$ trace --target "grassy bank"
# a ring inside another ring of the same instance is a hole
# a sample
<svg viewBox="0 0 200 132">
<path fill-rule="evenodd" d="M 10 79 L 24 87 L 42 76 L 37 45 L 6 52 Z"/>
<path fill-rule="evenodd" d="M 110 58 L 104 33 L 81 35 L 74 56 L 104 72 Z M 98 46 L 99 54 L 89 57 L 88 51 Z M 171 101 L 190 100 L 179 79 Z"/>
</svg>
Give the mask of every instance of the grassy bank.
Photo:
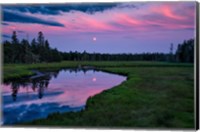
<svg viewBox="0 0 200 132">
<path fill-rule="evenodd" d="M 34 73 L 30 71 L 33 69 L 50 70 L 54 70 L 62 68 L 78 67 L 79 65 L 83 66 L 85 65 L 89 65 L 94 66 L 98 68 L 109 67 L 192 67 L 193 65 L 185 63 L 176 63 L 158 62 L 149 62 L 145 61 L 141 62 L 134 61 L 128 62 L 130 61 L 91 61 L 93 62 L 87 61 L 62 61 L 64 62 L 54 63 L 45 63 L 27 64 L 4 64 L 3 67 L 3 80 L 8 80 L 17 78 L 25 76 L 29 76 L 34 74 Z"/>
<path fill-rule="evenodd" d="M 85 110 L 80 112 L 73 112 L 60 114 L 56 113 L 51 115 L 46 119 L 41 119 L 24 124 L 32 126 L 34 125 L 41 126 L 60 126 L 67 127 L 65 126 L 105 127 L 109 126 L 114 127 L 156 128 L 194 128 L 194 80 L 193 65 L 187 64 L 170 63 L 148 62 L 63 62 L 61 63 L 44 64 L 24 65 L 15 65 L 15 69 L 20 75 L 19 69 L 28 73 L 32 69 L 54 69 L 66 67 L 75 67 L 79 65 L 90 65 L 95 66 L 103 70 L 119 74 L 125 74 L 128 76 L 128 80 L 124 82 L 120 85 L 105 91 L 93 97 L 88 99 Z M 11 71 L 13 65 L 9 64 L 10 65 L 4 65 L 4 79 L 9 79 L 14 77 L 10 77 L 12 72 L 7 71 L 10 67 Z"/>
</svg>

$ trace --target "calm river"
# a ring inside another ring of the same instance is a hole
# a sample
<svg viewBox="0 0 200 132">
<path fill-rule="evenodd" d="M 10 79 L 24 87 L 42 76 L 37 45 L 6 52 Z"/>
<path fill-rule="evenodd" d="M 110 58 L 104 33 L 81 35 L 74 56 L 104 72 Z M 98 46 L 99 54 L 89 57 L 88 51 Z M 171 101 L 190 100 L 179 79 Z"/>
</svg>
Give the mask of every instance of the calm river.
<svg viewBox="0 0 200 132">
<path fill-rule="evenodd" d="M 97 94 L 104 90 L 112 88 L 114 86 L 118 85 L 124 81 L 126 77 L 114 74 L 112 74 L 100 71 L 92 70 L 85 70 L 69 69 L 61 70 L 53 72 L 39 73 L 44 76 L 37 77 L 39 76 L 34 76 L 27 79 L 22 79 L 4 83 L 2 86 L 2 106 L 3 124 L 12 124 L 29 121 L 36 119 L 43 118 L 47 117 L 50 113 L 58 112 L 79 111 L 83 109 L 85 105 L 88 98 Z"/>
</svg>

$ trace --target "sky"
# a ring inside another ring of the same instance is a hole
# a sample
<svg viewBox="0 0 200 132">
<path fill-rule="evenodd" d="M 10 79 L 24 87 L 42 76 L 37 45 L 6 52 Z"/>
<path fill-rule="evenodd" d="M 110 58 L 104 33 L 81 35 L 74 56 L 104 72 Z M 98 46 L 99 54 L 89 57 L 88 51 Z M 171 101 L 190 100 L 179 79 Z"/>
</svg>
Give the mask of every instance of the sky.
<svg viewBox="0 0 200 132">
<path fill-rule="evenodd" d="M 49 42 L 51 47 L 56 48 L 61 51 L 67 52 L 72 51 L 95 53 L 137 53 L 156 52 L 169 53 L 171 43 L 173 43 L 175 53 L 177 45 L 185 40 L 192 38 L 195 38 L 195 22 L 196 10 L 195 12 L 196 2 L 124 2 L 120 3 L 76 3 L 54 4 L 40 4 L 2 5 L 2 36 L 3 40 L 11 40 L 12 31 L 17 31 L 17 35 L 19 39 L 25 38 L 30 41 L 34 38 L 37 38 L 38 32 L 42 31 L 45 37 Z"/>
</svg>

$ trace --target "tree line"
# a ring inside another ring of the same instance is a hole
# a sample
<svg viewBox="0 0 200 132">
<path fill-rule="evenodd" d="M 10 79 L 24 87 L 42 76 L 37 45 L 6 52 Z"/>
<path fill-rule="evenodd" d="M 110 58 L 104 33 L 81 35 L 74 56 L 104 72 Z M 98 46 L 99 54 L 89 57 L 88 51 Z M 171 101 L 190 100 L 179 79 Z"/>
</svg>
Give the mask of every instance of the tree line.
<svg viewBox="0 0 200 132">
<path fill-rule="evenodd" d="M 169 53 L 142 53 L 138 54 L 126 53 L 119 54 L 101 53 L 88 53 L 85 51 L 81 53 L 81 52 L 74 51 L 76 52 L 69 51 L 71 52 L 63 52 L 59 51 L 55 48 L 51 48 L 49 42 L 45 38 L 42 32 L 38 33 L 37 39 L 34 38 L 29 44 L 29 41 L 23 38 L 20 42 L 15 31 L 14 30 L 11 38 L 11 42 L 9 41 L 4 41 L 3 43 L 4 59 L 4 63 L 29 63 L 50 62 L 59 62 L 63 60 L 78 61 L 156 61 L 177 62 L 186 62 L 193 63 L 194 61 L 194 39 L 185 40 L 185 41 L 177 46 L 177 50 L 173 54 L 173 44 L 171 44 L 169 51 Z"/>
<path fill-rule="evenodd" d="M 54 49 L 50 47 L 48 40 L 45 40 L 44 36 L 42 32 L 39 32 L 38 35 L 37 39 L 34 38 L 31 42 L 30 44 L 29 41 L 25 39 L 22 39 L 20 43 L 19 39 L 17 37 L 16 31 L 14 31 L 11 38 L 11 42 L 9 41 L 4 41 L 3 43 L 4 59 L 4 63 L 33 63 L 46 62 L 50 62 L 61 61 L 62 59 L 61 52 L 59 52 L 55 47 Z"/>
</svg>

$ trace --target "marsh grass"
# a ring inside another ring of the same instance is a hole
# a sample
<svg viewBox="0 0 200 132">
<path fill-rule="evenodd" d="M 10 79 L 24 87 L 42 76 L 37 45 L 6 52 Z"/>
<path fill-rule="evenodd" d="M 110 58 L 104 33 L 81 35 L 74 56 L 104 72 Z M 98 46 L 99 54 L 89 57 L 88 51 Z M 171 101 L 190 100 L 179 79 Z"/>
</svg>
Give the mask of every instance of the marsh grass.
<svg viewBox="0 0 200 132">
<path fill-rule="evenodd" d="M 54 69 L 70 67 L 76 67 L 79 65 L 91 65 L 97 67 L 102 70 L 118 74 L 126 75 L 129 78 L 121 84 L 111 89 L 103 91 L 103 92 L 88 99 L 86 105 L 85 110 L 79 111 L 81 112 L 55 113 L 50 115 L 45 119 L 41 119 L 19 125 L 36 126 L 61 126 L 65 127 L 70 126 L 83 127 L 108 127 L 153 128 L 194 128 L 194 80 L 193 65 L 191 64 L 165 63 L 153 62 L 64 62 L 60 63 L 43 64 L 23 65 L 16 65 L 17 69 L 12 69 L 12 65 L 4 65 L 4 79 L 8 79 L 13 76 L 19 77 L 16 75 L 21 73 L 21 71 L 29 73 L 31 69 L 42 69 L 46 68 L 50 69 Z M 17 73 L 11 76 L 12 73 Z"/>
</svg>

